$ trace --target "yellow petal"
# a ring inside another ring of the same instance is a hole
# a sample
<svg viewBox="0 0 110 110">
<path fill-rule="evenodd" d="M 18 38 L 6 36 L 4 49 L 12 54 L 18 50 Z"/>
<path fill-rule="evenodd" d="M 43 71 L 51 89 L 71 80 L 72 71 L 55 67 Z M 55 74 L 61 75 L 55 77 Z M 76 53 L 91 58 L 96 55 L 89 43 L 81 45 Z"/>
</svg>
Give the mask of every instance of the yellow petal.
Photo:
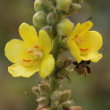
<svg viewBox="0 0 110 110">
<path fill-rule="evenodd" d="M 24 23 L 22 23 L 19 28 L 19 32 L 22 39 L 30 46 L 37 45 L 38 41 L 38 36 L 36 31 L 34 27 L 28 24 Z"/>
<path fill-rule="evenodd" d="M 5 49 L 5 55 L 9 60 L 10 61 L 14 63 L 15 63 L 20 60 L 24 52 L 25 53 L 27 50 L 27 46 L 24 42 L 24 41 L 16 39 L 15 39 L 8 41 L 6 45 L 4 51 Z"/>
<path fill-rule="evenodd" d="M 51 74 L 53 72 L 55 65 L 55 61 L 52 55 L 51 54 L 49 55 L 44 57 L 42 61 L 41 62 L 40 69 L 39 73 L 40 77 L 44 78 Z"/>
<path fill-rule="evenodd" d="M 50 53 L 50 52 L 52 48 L 52 44 L 51 40 L 48 35 L 46 31 L 42 30 L 40 30 L 39 35 L 39 39 L 40 45 L 42 49 L 44 52 L 44 53 L 48 53 L 46 54 Z"/>
<path fill-rule="evenodd" d="M 103 56 L 104 55 L 97 53 L 99 52 L 90 52 L 92 53 L 87 54 L 89 55 L 81 56 L 82 60 L 86 61 L 91 60 L 93 62 L 98 62 Z"/>
<path fill-rule="evenodd" d="M 69 48 L 72 55 L 77 61 L 78 62 L 82 61 L 81 60 L 80 56 L 80 52 L 79 48 L 73 40 L 69 39 L 67 42 L 68 48 Z"/>
<path fill-rule="evenodd" d="M 14 64 L 8 67 L 8 69 L 9 73 L 14 77 L 21 77 L 19 76 L 27 78 L 33 76 L 31 75 L 36 74 L 34 73 L 38 71 L 39 70 L 35 67 L 28 67 L 28 68 L 23 66 L 19 64 Z"/>
<path fill-rule="evenodd" d="M 99 61 L 103 56 L 102 54 L 98 54 L 98 55 L 91 59 L 91 61 L 95 63 Z"/>
<path fill-rule="evenodd" d="M 78 34 L 76 33 L 78 28 L 79 28 L 80 24 L 81 23 L 77 23 L 77 24 L 74 29 L 71 33 L 69 37 L 69 39 L 72 39 Z"/>
<path fill-rule="evenodd" d="M 80 42 L 79 47 L 83 49 L 86 49 L 87 47 L 88 51 L 98 51 L 102 46 L 103 42 L 102 37 L 100 33 L 95 31 L 89 31 L 87 32 L 85 33 L 87 34 L 81 35 L 80 39 L 82 39 L 82 42 Z"/>
<path fill-rule="evenodd" d="M 79 23 L 75 29 L 75 33 L 78 35 L 79 34 L 85 33 L 86 32 L 92 28 L 93 24 L 91 21 L 87 21 L 83 23 L 79 25 Z"/>
<path fill-rule="evenodd" d="M 74 32 L 76 32 L 80 26 L 82 24 L 78 23 L 77 23 L 74 29 Z"/>
</svg>

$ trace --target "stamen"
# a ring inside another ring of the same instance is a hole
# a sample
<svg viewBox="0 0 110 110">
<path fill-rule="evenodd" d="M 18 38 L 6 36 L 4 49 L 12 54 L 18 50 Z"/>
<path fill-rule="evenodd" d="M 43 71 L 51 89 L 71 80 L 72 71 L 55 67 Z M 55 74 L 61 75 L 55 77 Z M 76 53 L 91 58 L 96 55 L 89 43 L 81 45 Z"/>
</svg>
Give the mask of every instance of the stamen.
<svg viewBox="0 0 110 110">
<path fill-rule="evenodd" d="M 30 53 L 31 53 L 34 51 L 32 50 L 27 51 Z"/>
<path fill-rule="evenodd" d="M 35 47 L 34 45 L 34 48 L 38 48 L 40 47 L 36 45 Z"/>
<path fill-rule="evenodd" d="M 23 59 L 24 62 L 31 62 L 31 60 Z"/>
<path fill-rule="evenodd" d="M 89 49 L 79 49 L 82 51 L 87 51 Z"/>
<path fill-rule="evenodd" d="M 37 54 L 36 56 L 39 57 L 41 56 Z"/>
<path fill-rule="evenodd" d="M 75 35 L 75 38 L 79 37 L 77 36 L 79 35 Z"/>
<path fill-rule="evenodd" d="M 42 56 L 44 54 L 42 52 L 38 51 L 34 53 L 34 56 L 38 57 L 37 58 Z"/>
</svg>

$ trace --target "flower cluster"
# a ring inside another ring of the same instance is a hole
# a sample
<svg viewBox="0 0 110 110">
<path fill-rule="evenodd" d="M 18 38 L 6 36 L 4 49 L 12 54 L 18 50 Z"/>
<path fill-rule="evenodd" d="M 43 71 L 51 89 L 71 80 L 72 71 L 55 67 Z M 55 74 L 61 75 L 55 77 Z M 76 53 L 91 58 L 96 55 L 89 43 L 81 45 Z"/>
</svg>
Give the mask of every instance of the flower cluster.
<svg viewBox="0 0 110 110">
<path fill-rule="evenodd" d="M 41 78 L 45 78 L 46 79 L 42 81 L 44 82 L 40 82 L 34 87 L 33 88 L 33 92 L 36 94 L 37 98 L 37 106 L 36 110 L 82 110 L 82 108 L 78 106 L 73 106 L 73 100 L 71 100 L 71 91 L 69 90 L 62 91 L 62 90 L 58 88 L 61 88 L 61 81 L 64 79 L 68 79 L 69 82 L 72 79 L 68 76 L 72 71 L 76 71 L 78 74 L 82 75 L 82 74 L 86 76 L 87 73 L 90 73 L 90 69 L 88 65 L 92 62 L 96 63 L 104 56 L 98 51 L 102 48 L 103 41 L 102 37 L 100 33 L 91 29 L 93 25 L 92 21 L 87 21 L 83 23 L 77 23 L 76 25 L 70 20 L 67 17 L 77 12 L 81 7 L 82 0 L 35 0 L 34 5 L 35 13 L 32 20 L 34 25 L 30 25 L 26 23 L 22 23 L 19 27 L 19 33 L 22 39 L 22 40 L 17 39 L 13 39 L 7 42 L 4 51 L 5 49 L 5 55 L 8 59 L 9 61 L 13 63 L 12 65 L 8 67 L 8 70 L 10 74 L 14 77 L 23 77 L 28 78 L 35 74 L 36 73 L 38 73 Z M 70 56 L 66 56 L 64 53 L 69 52 Z"/>
<path fill-rule="evenodd" d="M 66 16 L 65 17 L 69 15 L 74 13 L 81 8 L 81 6 L 82 0 L 81 1 L 79 0 L 44 0 L 46 1 L 42 0 L 35 0 L 34 5 L 35 13 L 33 17 L 33 23 L 35 27 L 40 28 L 44 27 L 48 25 L 50 26 L 54 26 L 60 21 L 62 16 Z"/>
<path fill-rule="evenodd" d="M 102 46 L 103 42 L 102 37 L 100 33 L 96 31 L 90 30 L 92 28 L 93 24 L 91 21 L 87 21 L 81 24 L 79 22 L 75 27 L 74 23 L 65 17 L 62 17 L 63 15 L 68 16 L 69 12 L 73 13 L 78 9 L 81 2 L 73 0 L 56 0 L 56 2 L 51 2 L 47 0 L 45 2 L 45 4 L 43 0 L 36 0 L 34 4 L 34 7 L 36 12 L 33 18 L 33 21 L 34 27 L 26 23 L 22 23 L 19 28 L 19 33 L 22 39 L 22 40 L 15 39 L 11 40 L 6 44 L 5 49 L 5 56 L 14 64 L 8 67 L 8 70 L 10 74 L 14 77 L 21 77 L 19 76 L 25 77 L 29 77 L 38 72 L 41 78 L 44 78 L 51 74 L 56 69 L 57 65 L 58 64 L 54 65 L 57 60 L 54 56 L 55 56 L 52 52 L 53 49 L 55 49 L 53 42 L 56 37 L 58 38 L 58 37 L 62 39 L 66 39 L 67 50 L 69 50 L 72 55 L 76 60 L 77 64 L 81 64 L 82 61 L 86 61 L 97 62 L 104 56 L 98 52 Z M 48 26 L 52 27 L 52 32 L 55 34 L 51 34 L 46 30 L 44 28 L 44 27 L 48 27 Z M 41 28 L 38 33 L 36 30 L 34 26 L 38 27 L 36 28 Z M 59 44 L 59 49 L 62 48 L 61 44 L 60 46 Z M 57 46 L 57 44 L 54 45 Z"/>
</svg>

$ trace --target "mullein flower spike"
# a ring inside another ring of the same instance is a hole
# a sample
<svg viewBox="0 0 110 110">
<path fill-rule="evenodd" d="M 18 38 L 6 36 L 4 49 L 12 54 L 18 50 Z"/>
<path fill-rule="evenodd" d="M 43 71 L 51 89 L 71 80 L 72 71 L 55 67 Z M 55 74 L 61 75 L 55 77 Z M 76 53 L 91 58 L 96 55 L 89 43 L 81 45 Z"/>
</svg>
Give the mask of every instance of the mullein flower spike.
<svg viewBox="0 0 110 110">
<path fill-rule="evenodd" d="M 44 78 L 50 74 L 51 74 L 54 69 L 55 61 L 53 57 L 50 53 L 50 52 L 52 48 L 52 44 L 51 40 L 48 35 L 46 31 L 42 30 L 39 31 L 39 38 L 36 31 L 34 27 L 28 24 L 24 23 L 22 23 L 19 28 L 19 32 L 21 37 L 23 40 L 14 39 L 9 41 L 6 45 L 5 48 L 5 56 L 14 64 L 8 67 L 8 70 L 10 74 L 14 77 L 20 77 L 20 76 L 24 77 L 28 77 L 32 76 L 35 72 L 39 72 L 40 77 Z"/>
<path fill-rule="evenodd" d="M 23 77 L 28 78 L 35 74 L 37 71 L 41 78 L 46 78 L 43 82 L 39 82 L 36 86 L 32 88 L 33 92 L 36 94 L 37 98 L 37 106 L 36 110 L 60 110 L 58 109 L 67 110 L 83 110 L 81 107 L 77 106 L 71 106 L 73 105 L 73 101 L 71 98 L 71 92 L 72 91 L 68 90 L 63 91 L 61 88 L 62 88 L 62 80 L 66 78 L 70 83 L 70 79 L 69 75 L 73 70 L 73 64 L 75 65 L 75 69 L 74 69 L 77 73 L 82 75 L 83 74 L 86 76 L 87 73 L 90 73 L 89 63 L 92 62 L 97 62 L 104 56 L 98 52 L 102 46 L 103 42 L 103 41 L 102 37 L 100 33 L 96 31 L 90 31 L 93 25 L 92 21 L 87 21 L 81 24 L 79 22 L 75 27 L 73 22 L 66 18 L 70 15 L 77 12 L 81 7 L 81 4 L 83 0 L 35 0 L 34 5 L 35 13 L 32 20 L 35 27 L 40 29 L 39 30 L 39 34 L 37 33 L 35 28 L 32 26 L 26 23 L 22 23 L 19 28 L 19 33 L 22 39 L 22 40 L 17 39 L 13 39 L 7 42 L 6 46 L 5 47 L 5 55 L 13 64 L 7 68 L 9 72 L 13 77 Z M 62 55 L 63 52 L 69 50 L 71 50 L 70 51 L 72 55 L 76 60 L 74 63 L 72 58 L 65 57 L 66 53 L 63 59 L 61 59 Z M 49 74 L 53 73 L 53 75 Z"/>
<path fill-rule="evenodd" d="M 91 21 L 89 21 L 82 23 L 83 24 L 78 23 L 75 28 L 71 34 L 72 35 L 69 35 L 67 42 L 68 47 L 73 57 L 75 57 L 75 58 L 79 64 L 83 59 L 83 61 L 87 61 L 89 60 L 93 62 L 97 62 L 104 56 L 98 52 L 102 46 L 103 42 L 103 41 L 102 37 L 100 33 L 96 31 L 88 31 L 92 28 L 93 24 Z"/>
</svg>

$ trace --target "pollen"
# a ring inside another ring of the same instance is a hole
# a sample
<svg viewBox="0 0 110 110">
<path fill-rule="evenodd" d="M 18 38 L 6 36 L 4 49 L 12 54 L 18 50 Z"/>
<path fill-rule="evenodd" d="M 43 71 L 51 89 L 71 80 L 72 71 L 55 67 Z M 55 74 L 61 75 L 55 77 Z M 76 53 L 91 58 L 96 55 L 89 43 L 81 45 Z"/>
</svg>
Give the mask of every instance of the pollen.
<svg viewBox="0 0 110 110">
<path fill-rule="evenodd" d="M 43 56 L 43 53 L 40 51 L 36 51 L 35 53 L 34 51 L 34 56 L 38 58 Z"/>
</svg>

